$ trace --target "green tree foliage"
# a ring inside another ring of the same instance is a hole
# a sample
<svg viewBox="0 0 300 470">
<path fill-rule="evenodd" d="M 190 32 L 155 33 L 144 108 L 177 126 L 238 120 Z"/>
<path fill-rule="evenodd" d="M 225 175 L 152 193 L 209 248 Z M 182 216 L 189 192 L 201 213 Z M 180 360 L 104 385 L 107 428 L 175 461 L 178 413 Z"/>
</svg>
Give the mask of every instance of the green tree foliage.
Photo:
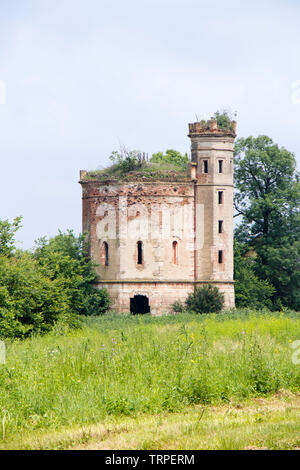
<svg viewBox="0 0 300 470">
<path fill-rule="evenodd" d="M 61 280 L 51 280 L 48 276 L 43 273 L 38 264 L 29 253 L 18 252 L 13 256 L 0 256 L 0 277 L 1 281 L 0 290 L 0 337 L 19 338 L 25 337 L 33 333 L 41 333 L 49 331 L 57 321 L 70 325 L 75 325 L 76 321 L 69 307 L 68 297 Z"/>
<path fill-rule="evenodd" d="M 0 265 L 0 337 L 11 338 L 23 338 L 35 333 L 45 333 L 59 323 L 67 327 L 74 327 L 79 325 L 78 314 L 90 315 L 103 313 L 109 307 L 109 299 L 107 291 L 94 289 L 91 284 L 95 279 L 94 265 L 86 258 L 83 236 L 76 237 L 71 230 L 64 234 L 60 232 L 57 236 L 48 240 L 44 238 L 37 242 L 37 246 L 33 253 L 16 250 L 14 244 L 14 235 L 20 223 L 20 219 L 16 219 L 11 223 L 3 220 L 0 224 L 0 238 L 1 242 Z"/>
<path fill-rule="evenodd" d="M 237 214 L 242 218 L 241 223 L 236 231 L 236 239 L 240 242 L 244 243 L 256 253 L 254 268 L 255 274 L 262 280 L 267 280 L 276 288 L 273 298 L 274 307 L 279 307 L 281 301 L 290 308 L 299 309 L 300 305 L 299 300 L 300 280 L 299 261 L 300 257 L 299 244 L 300 222 L 299 214 L 300 192 L 299 176 L 296 170 L 295 156 L 284 148 L 280 148 L 268 136 L 260 136 L 256 138 L 239 139 L 235 146 L 235 184 L 237 191 L 235 197 L 235 206 Z"/>
<path fill-rule="evenodd" d="M 200 287 L 196 287 L 193 292 L 189 294 L 185 302 L 186 309 L 189 311 L 192 311 L 196 313 L 216 313 L 221 311 L 224 305 L 224 296 L 217 287 L 208 284 Z"/>
<path fill-rule="evenodd" d="M 217 111 L 215 112 L 213 117 L 217 120 L 217 124 L 219 129 L 232 129 L 233 125 L 233 120 L 230 115 L 228 111 L 224 110 L 225 111 Z"/>
<path fill-rule="evenodd" d="M 187 168 L 188 162 L 189 161 L 187 153 L 186 152 L 183 156 L 180 152 L 173 149 L 168 149 L 165 153 L 161 152 L 156 153 L 151 156 L 150 162 L 157 163 L 167 163 L 175 165 L 182 168 Z"/>
<path fill-rule="evenodd" d="M 55 280 L 59 279 L 63 285 L 69 300 L 70 306 L 75 313 L 86 315 L 98 315 L 103 313 L 109 308 L 109 297 L 106 289 L 98 290 L 91 285 L 96 279 L 93 262 L 87 258 L 86 249 L 83 235 L 76 237 L 73 232 L 70 230 L 65 233 L 59 232 L 58 235 L 48 240 L 44 238 L 39 239 L 36 243 L 36 248 L 34 252 L 34 257 L 38 262 L 42 270 L 49 279 Z"/>
<path fill-rule="evenodd" d="M 12 254 L 15 248 L 15 233 L 19 228 L 21 224 L 22 217 L 16 217 L 11 223 L 7 220 L 0 220 L 0 256 L 5 255 L 7 256 Z"/>
<path fill-rule="evenodd" d="M 275 290 L 273 286 L 266 280 L 259 279 L 255 272 L 255 259 L 250 256 L 247 256 L 247 245 L 235 242 L 234 247 L 234 277 L 236 281 L 235 284 L 235 301 L 236 307 L 251 307 L 256 309 L 260 309 L 264 307 L 271 308 L 272 306 L 272 297 Z"/>
<path fill-rule="evenodd" d="M 265 246 L 263 253 L 261 247 L 259 250 L 261 260 L 263 257 L 263 263 L 256 263 L 256 271 L 260 277 L 264 277 L 272 282 L 276 293 L 273 298 L 273 310 L 279 310 L 283 305 L 295 310 L 300 311 L 300 273 L 299 269 L 300 263 L 300 241 L 298 240 L 291 243 L 287 241 L 280 246 Z"/>
</svg>

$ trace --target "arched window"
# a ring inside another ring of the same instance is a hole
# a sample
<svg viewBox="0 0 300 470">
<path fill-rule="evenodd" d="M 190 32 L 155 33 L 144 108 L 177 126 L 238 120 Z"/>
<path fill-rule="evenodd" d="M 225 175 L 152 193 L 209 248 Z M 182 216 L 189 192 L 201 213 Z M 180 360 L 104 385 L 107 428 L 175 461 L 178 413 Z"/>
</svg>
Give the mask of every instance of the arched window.
<svg viewBox="0 0 300 470">
<path fill-rule="evenodd" d="M 177 264 L 178 258 L 178 243 L 177 241 L 173 241 L 172 246 L 172 262 L 173 264 Z"/>
<path fill-rule="evenodd" d="M 138 241 L 137 244 L 137 264 L 142 265 L 143 263 L 143 243 L 140 241 Z"/>
<path fill-rule="evenodd" d="M 101 257 L 102 265 L 104 266 L 108 266 L 109 264 L 109 249 L 108 244 L 107 242 L 103 242 L 101 250 Z"/>
</svg>

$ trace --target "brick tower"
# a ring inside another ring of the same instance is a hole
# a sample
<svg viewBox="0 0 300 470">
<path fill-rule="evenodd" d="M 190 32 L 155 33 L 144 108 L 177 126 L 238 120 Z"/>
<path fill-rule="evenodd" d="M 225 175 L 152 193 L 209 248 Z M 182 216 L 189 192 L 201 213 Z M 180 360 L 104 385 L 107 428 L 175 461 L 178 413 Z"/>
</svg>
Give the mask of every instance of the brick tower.
<svg viewBox="0 0 300 470">
<path fill-rule="evenodd" d="M 213 119 L 205 123 L 205 121 L 189 124 L 189 136 L 191 140 L 191 170 L 195 188 L 195 201 L 196 205 L 195 216 L 196 221 L 195 258 L 195 277 L 197 281 L 209 280 L 214 283 L 224 292 L 227 307 L 234 307 L 233 258 L 233 147 L 236 134 L 236 122 L 232 121 L 229 128 L 218 128 L 217 121 Z"/>
<path fill-rule="evenodd" d="M 132 172 L 117 178 L 113 173 L 80 171 L 80 180 L 83 196 L 83 230 L 88 236 L 91 257 L 97 264 L 97 288 L 108 288 L 112 301 L 112 308 L 120 312 L 144 313 L 149 312 L 156 315 L 169 311 L 175 300 L 183 301 L 195 286 L 211 283 L 219 288 L 224 294 L 226 308 L 234 307 L 233 258 L 233 144 L 235 136 L 236 124 L 233 120 L 226 129 L 218 128 L 217 121 L 213 120 L 189 124 L 192 159 L 188 172 L 170 172 L 158 175 L 154 172 Z"/>
</svg>

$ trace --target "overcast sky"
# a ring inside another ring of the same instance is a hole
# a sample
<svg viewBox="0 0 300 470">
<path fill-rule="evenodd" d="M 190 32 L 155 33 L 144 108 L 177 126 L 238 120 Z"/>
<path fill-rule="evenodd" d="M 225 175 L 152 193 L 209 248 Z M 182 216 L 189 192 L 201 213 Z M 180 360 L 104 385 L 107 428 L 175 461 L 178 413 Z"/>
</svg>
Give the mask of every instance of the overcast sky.
<svg viewBox="0 0 300 470">
<path fill-rule="evenodd" d="M 187 123 L 195 121 L 195 116 L 209 118 L 217 109 L 228 108 L 238 113 L 238 136 L 266 134 L 300 158 L 300 2 L 296 0 L 228 0 L 224 1 L 178 0 L 0 0 L 0 152 L 1 158 L 0 219 L 23 215 L 23 228 L 18 232 L 19 247 L 30 248 L 37 237 L 55 235 L 59 229 L 73 228 L 77 233 L 81 230 L 81 189 L 78 183 L 80 169 L 95 169 L 105 165 L 112 150 L 118 149 L 120 143 L 129 148 L 151 153 L 172 148 L 188 152 Z"/>
</svg>

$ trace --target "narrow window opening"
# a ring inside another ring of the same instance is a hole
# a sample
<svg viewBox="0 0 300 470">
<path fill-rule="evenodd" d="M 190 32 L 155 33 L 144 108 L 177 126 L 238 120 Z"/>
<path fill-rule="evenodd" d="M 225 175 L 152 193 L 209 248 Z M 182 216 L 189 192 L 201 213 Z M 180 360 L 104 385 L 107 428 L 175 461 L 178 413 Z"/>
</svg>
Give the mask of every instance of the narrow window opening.
<svg viewBox="0 0 300 470">
<path fill-rule="evenodd" d="M 101 251 L 101 255 L 102 265 L 107 266 L 109 265 L 109 249 L 108 244 L 107 242 L 103 242 Z"/>
<path fill-rule="evenodd" d="M 224 251 L 220 250 L 218 252 L 218 260 L 219 264 L 223 263 L 223 252 Z"/>
<path fill-rule="evenodd" d="M 203 163 L 203 165 L 204 173 L 208 173 L 208 160 L 204 160 Z"/>
<path fill-rule="evenodd" d="M 224 221 L 220 220 L 218 222 L 218 232 L 221 233 L 223 232 L 223 222 Z"/>
<path fill-rule="evenodd" d="M 173 241 L 172 246 L 172 262 L 173 264 L 177 264 L 177 251 L 178 243 L 177 241 Z"/>
<path fill-rule="evenodd" d="M 223 191 L 219 191 L 218 194 L 218 203 L 221 204 L 223 203 Z"/>
<path fill-rule="evenodd" d="M 139 241 L 137 243 L 137 264 L 142 265 L 143 263 L 143 248 L 142 243 L 143 242 Z"/>
<path fill-rule="evenodd" d="M 223 171 L 223 160 L 218 160 L 219 168 L 219 173 L 222 173 Z"/>
<path fill-rule="evenodd" d="M 109 264 L 109 248 L 107 243 L 105 241 L 105 266 L 108 266 Z"/>
</svg>

